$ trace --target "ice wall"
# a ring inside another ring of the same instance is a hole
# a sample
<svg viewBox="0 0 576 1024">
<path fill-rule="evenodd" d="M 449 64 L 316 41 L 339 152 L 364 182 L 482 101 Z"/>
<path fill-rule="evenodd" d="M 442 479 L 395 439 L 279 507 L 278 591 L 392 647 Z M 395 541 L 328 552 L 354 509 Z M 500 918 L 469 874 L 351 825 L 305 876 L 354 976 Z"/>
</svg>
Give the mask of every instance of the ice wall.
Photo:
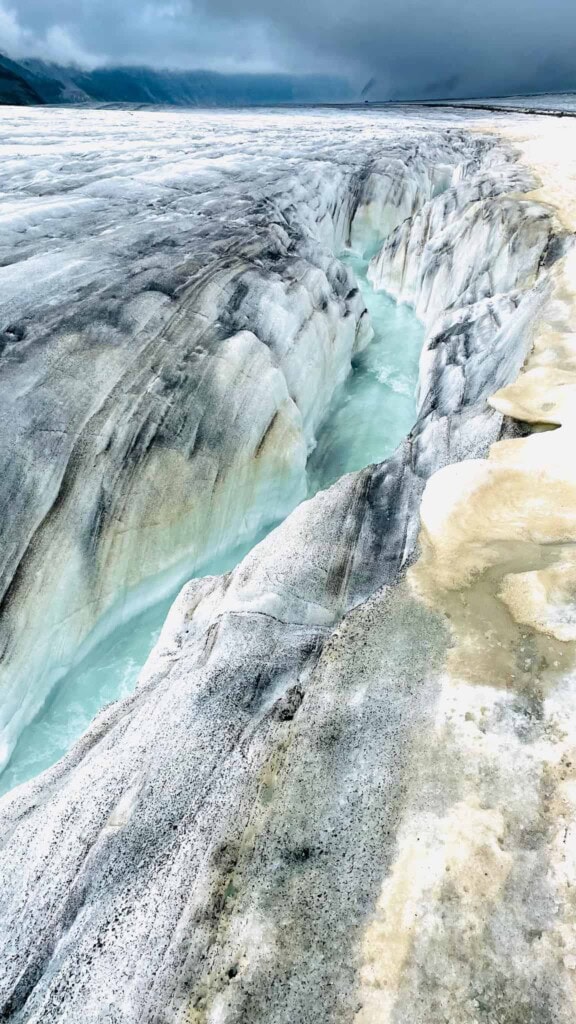
<svg viewBox="0 0 576 1024">
<path fill-rule="evenodd" d="M 105 710 L 65 760 L 2 802 L 0 915 L 4 945 L 0 989 L 5 1018 L 33 1022 L 174 1021 L 352 1021 L 481 1024 L 487 1019 L 572 1022 L 569 981 L 544 888 L 515 899 L 527 862 L 538 879 L 539 824 L 526 813 L 527 831 L 522 832 L 522 785 L 500 770 L 498 756 L 479 764 L 454 734 L 449 715 L 455 692 L 442 681 L 452 646 L 449 618 L 401 578 L 414 556 L 420 497 L 427 478 L 438 468 L 471 456 L 455 471 L 465 475 L 503 430 L 503 414 L 487 403 L 490 393 L 512 383 L 550 306 L 548 271 L 557 228 L 551 211 L 511 197 L 491 236 L 503 257 L 493 278 L 495 296 L 481 294 L 470 273 L 466 306 L 450 291 L 446 310 L 436 306 L 421 378 L 421 411 L 413 432 L 390 460 L 350 475 L 300 506 L 228 576 L 194 581 L 182 590 L 133 696 Z M 516 193 L 534 187 L 497 143 L 449 132 L 445 148 L 471 146 L 460 181 L 482 170 L 489 184 L 497 168 L 510 168 L 498 187 Z M 518 812 L 518 841 L 509 842 L 509 823 L 489 799 L 498 782 Z M 511 708 L 492 724 L 503 745 L 508 742 L 506 713 L 530 724 L 539 714 Z M 437 254 L 435 274 L 446 281 L 444 262 L 461 243 L 454 223 L 451 246 Z M 466 536 L 467 508 L 454 506 L 450 529 L 455 538 Z M 468 804 L 460 793 L 475 772 L 484 785 Z M 465 250 L 475 212 L 461 203 Z M 486 252 L 475 246 L 468 259 L 484 275 Z M 442 557 L 426 578 L 442 587 Z M 431 155 L 438 152 L 438 135 L 431 133 Z M 515 889 L 506 890 L 513 861 Z M 439 294 L 428 272 L 429 294 Z"/>
<path fill-rule="evenodd" d="M 260 120 L 261 137 L 252 119 L 218 117 L 219 135 L 210 119 L 169 116 L 57 112 L 46 146 L 31 149 L 23 119 L 5 141 L 5 183 L 21 189 L 3 205 L 3 316 L 0 427 L 4 503 L 0 526 L 0 643 L 0 762 L 6 761 L 22 727 L 33 717 L 59 676 L 107 630 L 162 596 L 216 555 L 284 517 L 306 495 L 305 460 L 335 390 L 349 372 L 352 356 L 370 340 L 371 328 L 352 274 L 336 257 L 346 244 L 362 246 L 386 235 L 488 149 L 486 142 L 429 133 L 421 146 L 418 133 L 408 141 L 384 123 L 372 134 L 335 122 L 330 146 L 323 141 L 327 119 L 289 122 L 295 148 L 287 170 L 282 116 Z M 502 153 L 502 176 L 517 174 L 508 154 Z M 198 135 L 192 147 L 185 128 Z"/>
</svg>

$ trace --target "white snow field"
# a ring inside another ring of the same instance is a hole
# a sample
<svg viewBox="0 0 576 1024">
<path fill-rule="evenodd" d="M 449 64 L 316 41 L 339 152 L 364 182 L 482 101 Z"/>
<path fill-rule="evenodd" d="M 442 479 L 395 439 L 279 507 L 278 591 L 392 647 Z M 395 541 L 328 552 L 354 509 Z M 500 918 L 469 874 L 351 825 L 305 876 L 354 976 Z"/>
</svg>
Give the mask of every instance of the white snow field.
<svg viewBox="0 0 576 1024">
<path fill-rule="evenodd" d="M 576 93 L 571 91 L 566 93 L 548 93 L 519 95 L 461 100 L 433 101 L 430 106 L 441 105 L 443 101 L 447 106 L 462 107 L 473 109 L 512 111 L 553 115 L 576 115 Z"/>
</svg>

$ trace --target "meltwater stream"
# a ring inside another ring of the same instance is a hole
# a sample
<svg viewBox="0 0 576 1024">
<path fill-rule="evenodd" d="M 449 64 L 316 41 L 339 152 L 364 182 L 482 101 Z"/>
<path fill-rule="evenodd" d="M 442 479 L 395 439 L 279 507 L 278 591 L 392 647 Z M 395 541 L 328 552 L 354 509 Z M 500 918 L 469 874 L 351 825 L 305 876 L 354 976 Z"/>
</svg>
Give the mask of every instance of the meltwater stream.
<svg viewBox="0 0 576 1024">
<path fill-rule="evenodd" d="M 354 270 L 374 327 L 375 339 L 355 362 L 352 373 L 336 395 L 308 464 L 309 495 L 327 487 L 344 474 L 382 460 L 391 454 L 412 426 L 415 416 L 415 395 L 419 357 L 423 341 L 423 327 L 408 307 L 397 305 L 387 294 L 374 292 L 366 277 L 368 261 L 353 252 L 342 257 Z M 178 591 L 177 587 L 174 593 L 111 633 L 59 682 L 36 717 L 22 733 L 9 763 L 0 778 L 0 794 L 40 773 L 61 758 L 104 706 L 132 691 L 142 667 L 157 639 L 171 604 Z M 204 567 L 203 575 L 223 573 L 233 568 L 257 542 L 253 540 Z"/>
</svg>

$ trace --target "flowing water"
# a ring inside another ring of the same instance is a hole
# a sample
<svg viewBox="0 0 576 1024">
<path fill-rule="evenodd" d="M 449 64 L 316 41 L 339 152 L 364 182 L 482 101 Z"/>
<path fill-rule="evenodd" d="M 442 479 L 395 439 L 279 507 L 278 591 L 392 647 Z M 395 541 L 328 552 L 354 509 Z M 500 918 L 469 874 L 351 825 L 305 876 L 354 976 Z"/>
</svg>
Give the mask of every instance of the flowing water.
<svg viewBox="0 0 576 1024">
<path fill-rule="evenodd" d="M 386 293 L 374 291 L 366 278 L 369 260 L 349 251 L 342 258 L 354 271 L 371 319 L 375 334 L 373 342 L 353 362 L 353 371 L 333 400 L 331 410 L 321 429 L 317 445 L 308 462 L 309 495 L 329 486 L 344 474 L 381 461 L 390 455 L 412 427 L 415 417 L 415 391 L 417 382 L 419 358 L 424 338 L 423 328 L 410 307 L 398 304 Z"/>
<path fill-rule="evenodd" d="M 374 326 L 375 340 L 355 361 L 352 373 L 336 395 L 308 464 L 309 495 L 330 485 L 342 475 L 383 459 L 390 455 L 410 429 L 415 419 L 415 395 L 419 357 L 423 341 L 423 327 L 409 308 L 397 305 L 387 294 L 374 292 L 366 278 L 368 261 L 355 253 L 347 253 L 342 257 L 354 270 Z M 170 606 L 178 591 L 177 585 L 173 593 L 137 617 L 120 626 L 99 644 L 57 684 L 41 711 L 24 731 L 0 780 L 0 794 L 41 772 L 61 758 L 105 705 L 132 692 L 141 669 L 157 639 Z M 219 574 L 233 568 L 254 545 L 253 541 L 205 567 L 203 574 Z"/>
</svg>

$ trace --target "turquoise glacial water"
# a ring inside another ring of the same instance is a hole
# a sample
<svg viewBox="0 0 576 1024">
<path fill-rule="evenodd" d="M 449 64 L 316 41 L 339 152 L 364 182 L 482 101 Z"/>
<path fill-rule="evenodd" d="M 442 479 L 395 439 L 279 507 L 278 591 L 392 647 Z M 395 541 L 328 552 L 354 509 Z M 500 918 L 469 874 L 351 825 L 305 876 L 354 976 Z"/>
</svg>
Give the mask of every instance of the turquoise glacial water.
<svg viewBox="0 0 576 1024">
<path fill-rule="evenodd" d="M 375 339 L 355 361 L 351 374 L 335 396 L 308 465 L 309 495 L 327 487 L 344 474 L 382 460 L 391 454 L 412 426 L 415 418 L 415 394 L 419 358 L 424 336 L 423 328 L 410 308 L 397 305 L 386 293 L 375 293 L 366 278 L 368 261 L 353 252 L 342 257 L 354 270 L 375 329 Z M 38 774 L 61 758 L 105 705 L 130 693 L 133 689 L 140 671 L 158 637 L 170 606 L 178 591 L 179 585 L 170 596 L 118 628 L 104 639 L 56 685 L 40 712 L 22 733 L 10 761 L 0 778 L 0 794 Z M 205 567 L 203 575 L 224 573 L 235 566 L 254 545 L 253 541 Z"/>
<path fill-rule="evenodd" d="M 386 293 L 374 291 L 366 277 L 368 260 L 350 251 L 341 258 L 353 268 L 370 316 L 375 334 L 374 341 L 354 360 L 353 371 L 333 399 L 331 409 L 321 429 L 316 447 L 308 462 L 309 494 L 313 494 L 329 486 L 344 474 L 383 460 L 391 454 L 410 430 L 415 420 L 415 397 L 419 359 L 424 339 L 424 329 L 411 308 L 398 304 Z"/>
</svg>

